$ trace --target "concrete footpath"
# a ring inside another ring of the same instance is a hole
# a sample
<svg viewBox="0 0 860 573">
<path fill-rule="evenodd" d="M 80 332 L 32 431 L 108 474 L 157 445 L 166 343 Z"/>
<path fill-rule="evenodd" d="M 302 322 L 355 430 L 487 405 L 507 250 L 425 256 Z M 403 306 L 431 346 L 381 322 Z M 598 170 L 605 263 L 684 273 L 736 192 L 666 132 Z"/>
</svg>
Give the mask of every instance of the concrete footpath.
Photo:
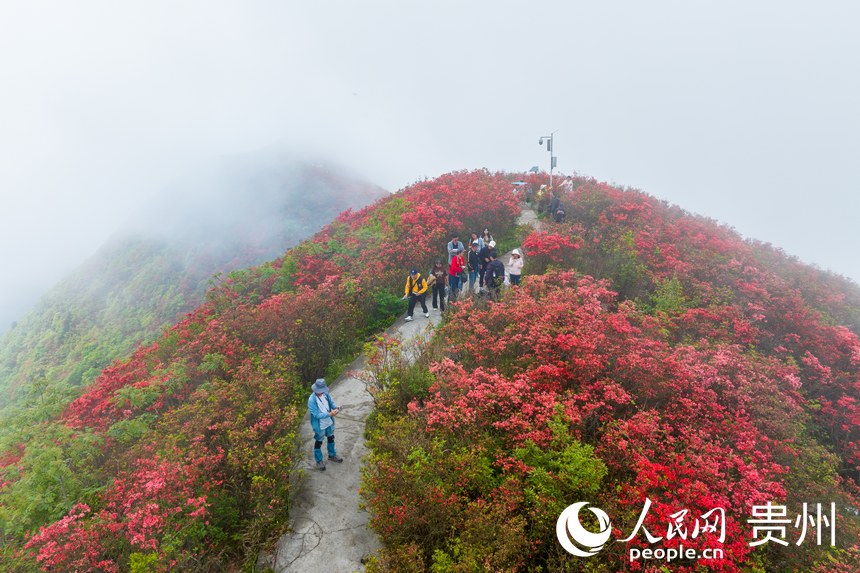
<svg viewBox="0 0 860 573">
<path fill-rule="evenodd" d="M 273 568 L 277 573 L 316 571 L 351 573 L 364 570 L 363 559 L 377 552 L 381 545 L 379 539 L 369 526 L 369 513 L 359 508 L 360 468 L 367 451 L 364 436 L 366 418 L 373 408 L 373 402 L 363 382 L 349 374 L 364 370 L 366 358 L 363 354 L 351 364 L 346 373 L 329 385 L 332 398 L 343 411 L 336 418 L 335 433 L 337 453 L 346 460 L 342 464 L 328 463 L 326 471 L 315 470 L 312 454 L 313 434 L 306 414 L 300 428 L 300 439 L 305 457 L 300 467 L 304 472 L 291 506 L 290 532 L 279 539 L 274 554 L 261 556 L 257 569 Z M 386 333 L 407 342 L 441 323 L 441 313 L 432 310 L 429 295 L 427 303 L 431 318 L 425 318 L 418 305 L 412 322 L 407 322 L 401 317 Z M 533 211 L 524 206 L 519 222 L 523 224 L 534 224 L 536 218 Z M 501 258 L 507 260 L 508 254 Z"/>
<path fill-rule="evenodd" d="M 291 506 L 291 532 L 281 537 L 277 544 L 275 555 L 262 558 L 260 567 L 271 567 L 278 573 L 297 571 L 320 571 L 346 573 L 363 570 L 362 560 L 379 549 L 380 543 L 376 535 L 368 526 L 369 514 L 359 508 L 360 467 L 367 450 L 364 437 L 365 420 L 373 408 L 373 402 L 366 390 L 365 383 L 349 374 L 364 370 L 366 358 L 363 354 L 352 364 L 344 375 L 329 384 L 332 398 L 342 411 L 336 418 L 335 433 L 337 452 L 345 461 L 340 464 L 328 462 L 326 472 L 315 469 L 312 455 L 313 433 L 306 415 L 300 430 L 300 439 L 306 457 L 299 468 L 305 472 Z M 386 333 L 405 341 L 410 340 L 441 323 L 441 313 L 431 310 L 430 318 L 425 318 L 419 306 L 411 323 L 400 318 Z"/>
</svg>

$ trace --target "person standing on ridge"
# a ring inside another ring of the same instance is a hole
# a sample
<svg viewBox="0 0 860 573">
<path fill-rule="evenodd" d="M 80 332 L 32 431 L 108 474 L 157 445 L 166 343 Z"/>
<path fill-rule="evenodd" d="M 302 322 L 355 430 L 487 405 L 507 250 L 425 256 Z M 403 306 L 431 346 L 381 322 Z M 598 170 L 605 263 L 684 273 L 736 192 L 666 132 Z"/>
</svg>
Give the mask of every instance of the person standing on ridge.
<svg viewBox="0 0 860 573">
<path fill-rule="evenodd" d="M 490 259 L 489 255 L 491 251 L 495 246 L 495 241 L 487 241 L 484 245 L 484 247 L 479 250 L 478 254 L 480 266 L 479 269 L 479 286 L 482 290 L 486 284 L 484 279 L 487 265 Z"/>
<path fill-rule="evenodd" d="M 452 258 L 457 252 L 462 252 L 466 250 L 462 242 L 459 241 L 459 234 L 454 234 L 451 241 L 447 245 L 448 259 L 448 263 L 450 266 Z"/>
<path fill-rule="evenodd" d="M 552 195 L 552 199 L 551 199 L 549 208 L 549 212 L 551 216 L 555 217 L 556 211 L 560 208 L 561 200 L 558 191 L 554 191 Z"/>
<path fill-rule="evenodd" d="M 478 233 L 471 233 L 471 239 L 470 237 L 469 242 L 470 246 L 473 243 L 477 242 L 478 246 L 478 249 L 482 248 L 484 244 L 483 239 L 479 237 Z"/>
<path fill-rule="evenodd" d="M 469 274 L 469 284 L 470 294 L 474 293 L 474 288 L 476 280 L 477 280 L 481 265 L 481 260 L 479 254 L 480 244 L 478 240 L 473 240 L 470 246 L 467 262 Z M 483 279 L 479 282 L 483 283 Z"/>
<path fill-rule="evenodd" d="M 453 302 L 458 298 L 461 282 L 461 276 L 465 267 L 464 258 L 461 251 L 457 251 L 452 258 L 449 268 L 449 275 L 448 280 L 451 291 L 449 298 L 449 302 Z"/>
<path fill-rule="evenodd" d="M 432 289 L 432 308 L 444 312 L 445 308 L 446 289 L 448 278 L 448 273 L 442 263 L 441 259 L 437 259 L 434 265 L 430 272 L 430 278 L 433 282 Z"/>
<path fill-rule="evenodd" d="M 326 468 L 321 449 L 324 436 L 327 441 L 327 452 L 329 461 L 340 463 L 344 460 L 337 455 L 335 447 L 334 428 L 334 417 L 338 415 L 340 411 L 329 394 L 325 379 L 319 378 L 312 386 L 312 392 L 308 400 L 308 405 L 310 421 L 314 434 L 314 457 L 317 469 L 324 472 Z"/>
<path fill-rule="evenodd" d="M 507 271 L 509 278 L 510 285 L 519 285 L 523 266 L 522 254 L 519 249 L 514 249 L 512 252 L 511 258 L 507 266 Z"/>
<path fill-rule="evenodd" d="M 488 292 L 490 300 L 498 300 L 499 293 L 505 277 L 505 268 L 502 262 L 496 259 L 496 253 L 494 248 L 489 254 L 489 259 L 485 274 L 485 282 Z"/>
<path fill-rule="evenodd" d="M 494 240 L 488 228 L 485 228 L 480 239 L 480 248 L 487 246 L 490 242 Z"/>
<path fill-rule="evenodd" d="M 429 318 L 429 313 L 424 298 L 428 288 L 426 280 L 420 274 L 417 269 L 412 268 L 406 282 L 404 299 L 409 299 L 407 316 L 405 320 L 409 321 L 413 320 L 413 313 L 416 302 L 420 302 L 425 317 Z"/>
</svg>

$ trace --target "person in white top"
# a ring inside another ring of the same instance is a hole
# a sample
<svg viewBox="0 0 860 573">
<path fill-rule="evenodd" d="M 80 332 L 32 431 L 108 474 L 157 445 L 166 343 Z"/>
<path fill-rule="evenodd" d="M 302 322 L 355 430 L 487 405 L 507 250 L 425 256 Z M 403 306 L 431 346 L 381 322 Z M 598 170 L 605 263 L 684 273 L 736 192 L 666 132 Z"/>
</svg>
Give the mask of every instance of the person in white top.
<svg viewBox="0 0 860 573">
<path fill-rule="evenodd" d="M 514 249 L 506 269 L 508 274 L 510 285 L 519 285 L 523 266 L 522 252 L 518 249 Z"/>
</svg>

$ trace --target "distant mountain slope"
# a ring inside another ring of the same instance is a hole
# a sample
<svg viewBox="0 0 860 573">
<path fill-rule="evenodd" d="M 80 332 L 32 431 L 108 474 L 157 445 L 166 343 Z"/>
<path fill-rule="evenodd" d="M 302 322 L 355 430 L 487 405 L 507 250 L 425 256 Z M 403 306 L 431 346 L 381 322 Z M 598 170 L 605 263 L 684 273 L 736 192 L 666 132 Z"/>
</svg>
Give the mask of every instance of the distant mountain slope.
<svg viewBox="0 0 860 573">
<path fill-rule="evenodd" d="M 199 305 L 213 275 L 269 260 L 322 227 L 344 209 L 363 207 L 386 193 L 381 188 L 352 177 L 333 167 L 265 158 L 262 165 L 254 156 L 243 156 L 219 165 L 214 171 L 184 182 L 145 212 L 136 214 L 103 248 L 47 294 L 36 308 L 0 339 L 0 405 L 10 403 L 19 388 L 32 384 L 42 392 L 48 387 L 58 391 L 89 384 L 108 363 L 153 338 L 182 315 Z"/>
</svg>

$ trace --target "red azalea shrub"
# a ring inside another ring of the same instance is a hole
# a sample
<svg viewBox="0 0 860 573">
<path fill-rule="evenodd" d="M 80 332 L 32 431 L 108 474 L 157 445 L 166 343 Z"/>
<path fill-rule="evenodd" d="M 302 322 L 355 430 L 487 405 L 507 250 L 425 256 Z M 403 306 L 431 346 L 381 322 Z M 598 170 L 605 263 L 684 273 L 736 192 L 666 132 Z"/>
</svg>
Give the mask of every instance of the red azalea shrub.
<svg viewBox="0 0 860 573">
<path fill-rule="evenodd" d="M 394 414 L 381 420 L 371 442 L 375 455 L 365 481 L 373 524 L 390 548 L 382 562 L 396 558 L 400 547 L 422 546 L 425 565 L 466 564 L 471 551 L 496 561 L 498 569 L 524 570 L 522 550 L 530 567 L 540 565 L 551 571 L 572 566 L 575 560 L 553 545 L 554 520 L 566 505 L 585 498 L 611 514 L 616 540 L 631 534 L 646 497 L 653 501 L 645 526 L 664 538 L 673 513 L 686 508 L 692 520 L 717 506 L 726 510 L 726 542 L 718 543 L 713 536 L 665 541 L 663 547 L 723 548 L 726 558 L 699 563 L 710 571 L 739 571 L 754 557 L 747 522 L 753 505 L 805 501 L 790 498 L 801 486 L 809 491 L 810 479 L 803 468 L 812 451 L 798 441 L 803 434 L 806 401 L 799 391 L 800 366 L 749 352 L 728 337 L 688 344 L 673 342 L 671 322 L 641 314 L 632 303 L 619 302 L 607 283 L 569 272 L 549 272 L 508 293 L 501 302 L 484 306 L 464 301 L 438 335 L 457 362 L 445 359 L 430 368 L 435 377 L 425 397 L 408 406 L 409 422 Z M 445 515 L 436 515 L 449 531 L 462 532 L 472 515 L 489 507 L 504 507 L 505 519 L 520 524 L 529 544 L 514 551 L 490 531 L 483 531 L 485 545 L 471 546 L 458 537 L 422 526 L 422 515 L 434 515 L 433 498 L 457 495 Z M 646 566 L 626 560 L 627 548 L 648 546 L 641 536 L 627 544 L 613 545 L 593 559 L 609 570 L 637 570 Z M 481 472 L 455 481 L 455 471 L 442 469 L 435 475 L 452 476 L 437 482 L 417 470 L 437 466 L 460 449 Z M 547 475 L 552 483 L 578 483 L 559 501 L 536 476 Z M 565 470 L 600 476 L 597 463 L 605 464 L 605 475 L 597 484 L 578 481 Z M 813 551 L 806 561 L 780 554 L 770 557 L 777 568 L 792 560 L 809 564 L 822 557 Z M 552 464 L 562 451 L 578 462 L 573 466 Z M 830 488 L 826 495 L 851 500 L 850 490 Z M 442 490 L 430 495 L 426 488 L 429 480 Z M 846 539 L 858 530 L 848 522 Z M 693 571 L 692 566 L 682 565 L 672 570 Z"/>
<path fill-rule="evenodd" d="M 232 273 L 208 293 L 207 302 L 149 346 L 138 349 L 128 360 L 115 362 L 85 392 L 65 409 L 61 423 L 103 445 L 94 458 L 75 462 L 92 465 L 92 480 L 104 480 L 105 488 L 29 537 L 25 542 L 44 569 L 98 571 L 115 562 L 120 570 L 205 570 L 216 561 L 252 563 L 256 552 L 272 533 L 286 528 L 295 452 L 296 431 L 304 411 L 307 381 L 330 372 L 333 364 L 357 352 L 367 333 L 388 324 L 394 304 L 400 310 L 399 294 L 408 268 L 424 265 L 443 252 L 452 231 L 464 233 L 487 226 L 502 234 L 511 229 L 519 209 L 506 176 L 475 171 L 454 173 L 418 183 L 361 211 L 344 213 L 315 236 L 270 265 Z M 170 477 L 156 481 L 153 471 Z"/>
<path fill-rule="evenodd" d="M 569 221 L 579 229 L 574 236 L 584 238 L 579 249 L 572 251 L 569 266 L 592 276 L 609 279 L 622 297 L 672 313 L 674 342 L 697 342 L 701 337 L 754 346 L 759 352 L 801 365 L 798 378 L 807 411 L 828 434 L 828 444 L 836 449 L 842 460 L 842 471 L 856 483 L 860 482 L 860 423 L 860 310 L 860 289 L 840 277 L 811 268 L 766 245 L 742 239 L 736 232 L 711 220 L 696 216 L 635 190 L 624 190 L 591 181 L 568 193 L 563 199 L 570 204 Z"/>
</svg>

